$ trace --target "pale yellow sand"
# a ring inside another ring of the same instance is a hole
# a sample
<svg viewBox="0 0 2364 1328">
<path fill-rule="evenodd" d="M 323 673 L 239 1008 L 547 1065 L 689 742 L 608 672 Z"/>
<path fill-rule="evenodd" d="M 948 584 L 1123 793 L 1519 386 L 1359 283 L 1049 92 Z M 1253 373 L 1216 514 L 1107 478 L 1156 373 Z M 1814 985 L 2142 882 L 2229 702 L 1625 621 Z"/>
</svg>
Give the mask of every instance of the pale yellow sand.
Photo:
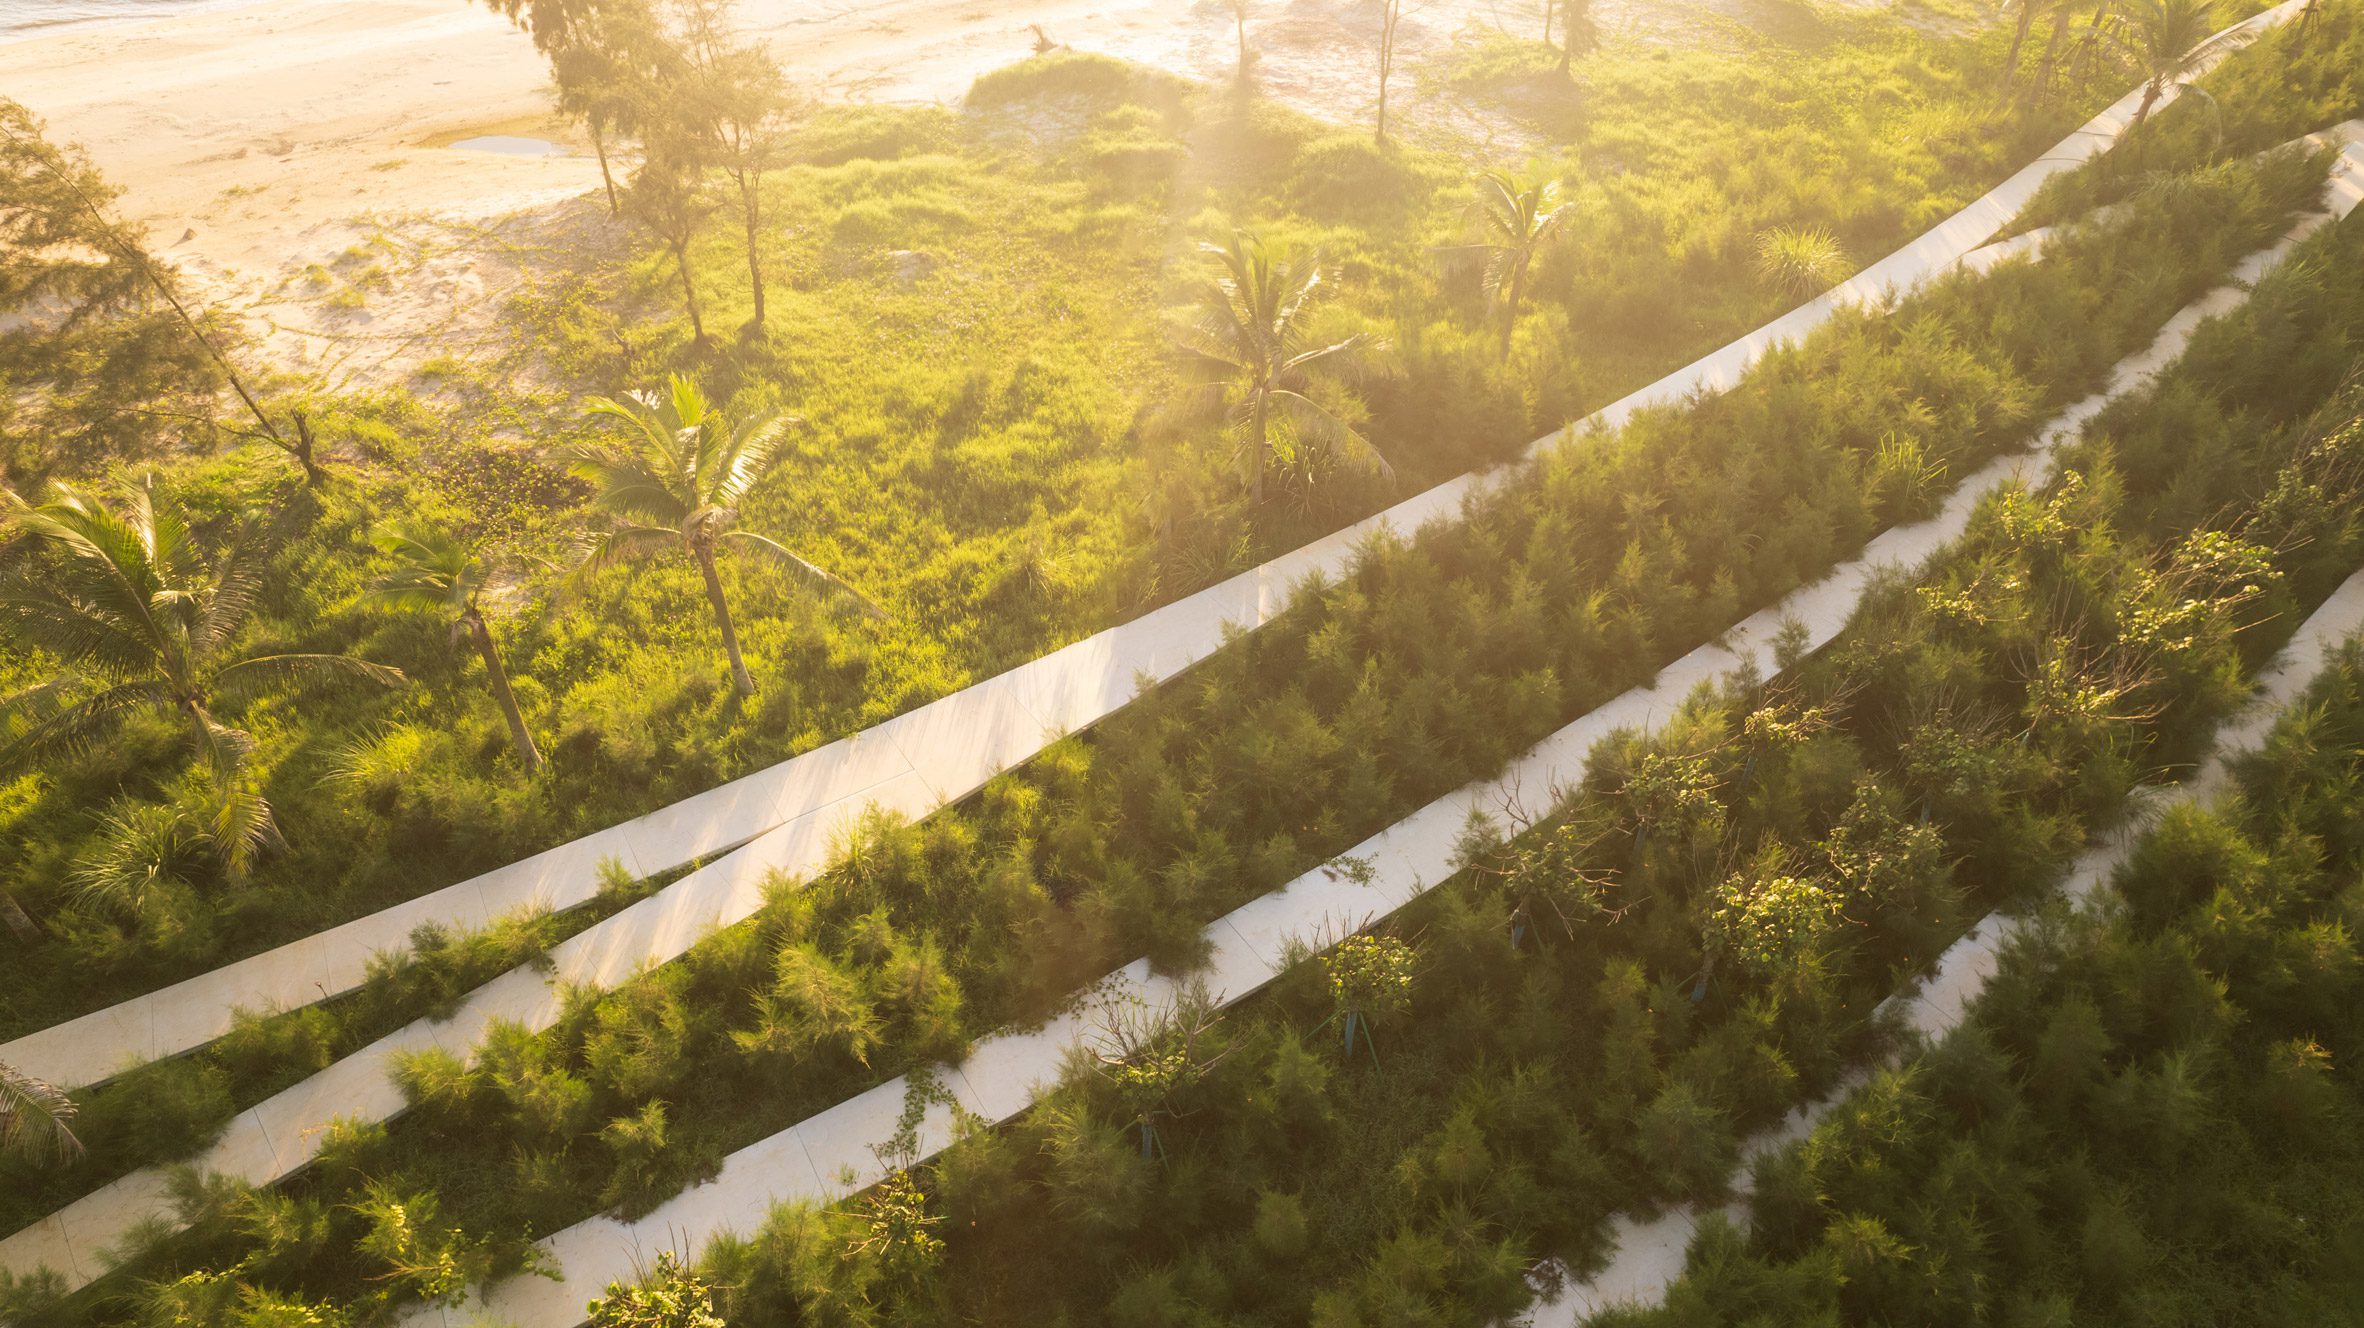
<svg viewBox="0 0 2364 1328">
<path fill-rule="evenodd" d="M 527 38 L 475 0 L 268 0 L 252 5 L 0 44 L 0 90 L 48 119 L 53 136 L 81 143 L 125 193 L 123 208 L 211 299 L 241 311 L 274 358 L 334 385 L 394 374 L 437 352 L 462 352 L 494 328 L 500 297 L 517 280 L 518 256 L 442 223 L 502 218 L 597 189 L 599 174 L 582 138 L 552 115 L 546 65 Z M 1228 10 L 1215 0 L 741 0 L 744 26 L 767 41 L 796 82 L 817 97 L 898 101 L 955 101 L 978 74 L 1028 55 L 1036 22 L 1058 41 L 1208 78 L 1229 77 L 1236 54 Z M 1261 0 L 1254 26 L 1267 93 L 1342 122 L 1367 118 L 1375 7 L 1367 0 Z M 1532 0 L 1428 0 L 1407 26 L 1407 47 L 1434 49 L 1469 22 L 1532 28 Z M 579 154 L 539 159 L 451 149 L 452 140 L 492 132 L 566 142 Z M 314 271 L 392 225 L 406 248 L 347 260 L 334 280 Z M 383 256 L 389 277 L 342 306 L 327 302 L 346 276 Z M 1630 0 L 1603 8 L 1638 14 L 1657 0 Z M 569 214 L 596 226 L 590 207 Z"/>
</svg>

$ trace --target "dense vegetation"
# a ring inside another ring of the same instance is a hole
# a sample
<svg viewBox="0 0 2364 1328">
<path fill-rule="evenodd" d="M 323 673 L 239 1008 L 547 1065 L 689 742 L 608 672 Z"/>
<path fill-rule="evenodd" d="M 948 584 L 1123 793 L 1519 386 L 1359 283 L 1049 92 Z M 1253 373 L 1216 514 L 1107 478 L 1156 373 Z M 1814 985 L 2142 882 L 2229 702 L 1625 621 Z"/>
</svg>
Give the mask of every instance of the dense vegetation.
<svg viewBox="0 0 2364 1328">
<path fill-rule="evenodd" d="M 2012 948 L 1965 1027 L 1852 1096 L 1806 1142 L 1760 1163 L 1745 1236 L 1720 1222 L 1704 1231 L 1664 1311 L 1603 1319 L 1633 1328 L 1802 1322 L 2256 1324 L 2348 1321 L 2364 1299 L 2364 1092 L 2359 1089 L 2360 866 L 2364 866 L 2364 650 L 2351 644 L 2239 775 L 2235 795 L 2216 808 L 2178 808 L 2146 837 L 2100 907 L 2057 919 Z"/>
<path fill-rule="evenodd" d="M 1282 624 L 1236 644 L 1188 680 L 990 787 L 976 806 L 913 827 L 881 826 L 830 877 L 611 996 L 583 998 L 548 1036 L 496 1035 L 471 1065 L 428 1055 L 406 1071 L 418 1107 L 393 1127 L 349 1132 L 282 1195 L 193 1197 L 193 1233 L 164 1251 L 162 1267 L 197 1268 L 164 1295 L 323 1294 L 363 1306 L 442 1294 L 519 1256 L 517 1239 L 608 1206 L 642 1210 L 745 1140 L 778 1127 L 893 1068 L 954 1051 L 970 1034 L 1047 1009 L 1078 982 L 1145 948 L 1170 967 L 1188 964 L 1198 924 L 1500 760 L 1679 649 L 1843 554 L 1885 515 L 1927 504 L 1943 475 L 2021 440 L 2040 409 L 2078 391 L 2316 187 L 2316 163 L 2296 158 L 2215 174 L 2171 205 L 2066 238 L 2046 261 L 1945 282 L 1892 317 L 1855 316 L 1769 362 L 1738 392 L 1645 416 L 1623 435 L 1560 451 L 1474 507 L 1465 524 L 1373 551 L 1347 583 L 1309 592 Z M 2328 345 L 2352 336 L 2320 290 L 2299 301 Z M 2222 669 L 2176 684 L 2203 710 L 2226 699 Z M 2074 360 L 2057 353 L 2048 329 L 2073 321 L 2093 331 Z M 2104 800 L 2129 772 L 2080 769 L 2078 789 Z M 1753 511 L 1716 511 L 1694 494 L 1754 494 Z M 388 1276 L 389 1231 L 415 1238 Z M 1706 532 L 1754 534 L 1752 558 Z M 2074 822 L 2041 838 L 2044 853 L 2074 835 Z M 1621 498 L 1668 491 L 1664 510 Z"/>
<path fill-rule="evenodd" d="M 305 488 L 267 443 L 211 454 L 158 433 L 140 457 L 206 543 L 226 543 L 247 513 L 284 514 L 240 648 L 351 654 L 403 669 L 407 687 L 227 696 L 220 717 L 256 738 L 241 774 L 274 806 L 284 841 L 243 872 L 173 848 L 211 809 L 171 722 L 133 718 L 97 747 L 10 770 L 0 788 L 0 832 L 24 849 L 0 867 L 0 886 L 29 919 L 0 975 L 0 1033 L 39 1026 L 451 881 L 712 784 L 911 706 L 1517 445 L 1778 310 L 1790 287 L 1758 271 L 1758 228 L 1830 228 L 1854 254 L 1875 253 L 1952 209 L 2056 136 L 2083 106 L 1996 107 L 1981 37 L 1932 38 L 1879 18 L 1832 18 L 1811 44 L 1647 57 L 1650 89 L 1685 108 L 1685 133 L 1663 133 L 1653 105 L 1603 96 L 1578 136 L 1536 169 L 1569 179 L 1570 219 L 1534 263 L 1514 325 L 1431 247 L 1466 240 L 1461 164 L 1088 56 L 1056 54 L 982 80 L 965 110 L 836 109 L 806 116 L 759 183 L 772 338 L 693 337 L 666 246 L 619 241 L 550 273 L 510 311 L 520 348 L 496 363 L 429 362 L 410 384 L 329 399 L 285 383 L 264 394 L 264 420 L 320 446 Z M 1174 422 L 1166 318 L 1204 272 L 1189 243 L 1240 223 L 1299 253 L 1318 245 L 1340 278 L 1312 333 L 1382 332 L 1393 348 L 1345 411 L 1394 465 L 1396 484 L 1322 470 L 1261 508 L 1246 501 L 1219 434 Z M 883 619 L 859 619 L 760 560 L 720 569 L 758 692 L 734 696 L 696 567 L 615 568 L 568 587 L 560 566 L 596 519 L 551 450 L 593 437 L 579 398 L 647 386 L 673 369 L 690 370 L 739 419 L 787 406 L 809 421 L 741 505 L 741 525 L 795 548 L 885 606 Z M 484 603 L 543 770 L 526 777 L 474 650 L 453 650 L 442 622 L 382 608 L 367 592 L 391 561 L 374 552 L 389 512 L 473 546 L 488 570 Z M 715 330 L 753 313 L 736 219 L 716 215 L 684 247 Z M 93 860 L 156 866 L 138 900 L 81 894 L 73 882 Z M 16 642 L 0 649 L 0 692 L 48 683 L 58 661 Z M 1607 56 L 1577 64 L 1580 78 L 1624 79 Z M 1833 115 L 1820 100 L 1832 87 L 1858 88 Z"/>
<path fill-rule="evenodd" d="M 1988 908 L 2031 901 L 2148 770 L 2177 765 L 2240 694 L 2239 676 L 2364 553 L 2364 393 L 2349 388 L 2317 414 L 2290 395 L 2184 374 L 2172 396 L 2202 393 L 2237 426 L 2238 447 L 2169 457 L 2176 482 L 2212 481 L 2229 504 L 2200 528 L 2180 525 L 2123 481 L 2111 448 L 2130 411 L 2043 491 L 2003 494 L 1922 579 L 1886 583 L 1839 643 L 1775 680 L 1704 694 L 1658 739 L 1608 743 L 1575 801 L 1505 847 L 1474 845 L 1477 868 L 1388 924 L 1411 970 L 1367 1047 L 1338 1036 L 1361 964 L 1312 958 L 1218 1025 L 1190 1013 L 1121 1068 L 1088 1067 L 1011 1128 L 973 1135 L 920 1174 L 930 1223 L 914 1224 L 899 1185 L 829 1211 L 784 1210 L 759 1237 L 720 1245 L 706 1272 L 729 1322 L 1372 1323 L 1497 1321 L 1523 1306 L 1539 1259 L 1591 1265 L 1613 1211 L 1723 1195 L 1737 1142 L 1882 1048 L 1876 1003 Z M 1765 1185 L 1773 1212 L 1769 1270 L 1721 1251 L 1713 1303 L 1673 1322 L 1962 1322 L 2020 1292 L 2089 1287 L 2080 1312 L 2158 1305 L 2143 1276 L 2194 1235 L 2264 1227 L 2172 1286 L 2219 1312 L 2288 1257 L 2332 1275 L 2352 1199 L 2289 1152 L 2227 1197 L 2207 1187 L 2251 1155 L 2241 1151 L 2181 1173 L 2168 1161 L 2206 1133 L 2211 1086 L 2226 1110 L 2303 1115 L 2281 1147 L 2328 1139 L 2349 1119 L 2328 1086 L 2352 1033 L 2353 961 L 2341 915 L 2353 905 L 2355 706 L 2296 726 L 2296 777 L 2325 779 L 2264 834 L 2331 903 L 2294 895 L 2286 941 L 2269 934 L 2272 903 L 2208 898 L 2229 859 L 2221 844 L 2172 834 L 2147 859 L 2193 912 L 2201 956 L 2173 936 L 2092 956 L 2090 980 L 2055 975 L 2017 987 L 2012 1058 L 1929 1075 L 1917 1095 L 1887 1094 Z M 2261 975 L 2279 1012 L 2310 1011 L 2301 1027 L 2252 1028 L 2211 995 L 2210 943 Z M 2120 1145 L 2117 1166 L 2156 1169 L 2137 1191 L 2044 1127 L 2071 1108 L 2107 1117 L 2096 1151 L 2169 1119 L 2154 1148 Z M 2353 330 L 2360 294 L 2301 274 L 2284 291 L 2338 299 Z M 2066 1239 L 2003 1229 L 2045 1204 L 2065 1214 Z M 1954 1129 L 2013 1150 L 1988 1182 Z M 2023 1284 L 2018 1259 L 2052 1270 L 2049 1284 Z M 2324 1052 L 2284 1040 L 2335 1028 Z M 2355 696 L 2355 656 L 2331 693 Z M 2234 1089 L 2250 1065 L 2273 1087 Z M 2019 1197 L 2031 1168 L 2050 1185 Z"/>
</svg>

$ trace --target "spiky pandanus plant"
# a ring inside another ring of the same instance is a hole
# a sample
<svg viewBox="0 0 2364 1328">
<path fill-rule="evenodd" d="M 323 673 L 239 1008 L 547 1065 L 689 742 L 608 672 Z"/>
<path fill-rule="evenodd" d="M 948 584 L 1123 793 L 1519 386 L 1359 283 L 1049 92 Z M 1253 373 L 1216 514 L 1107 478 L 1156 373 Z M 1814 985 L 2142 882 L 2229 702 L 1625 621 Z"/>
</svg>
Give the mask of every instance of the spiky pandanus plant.
<svg viewBox="0 0 2364 1328">
<path fill-rule="evenodd" d="M 21 1158 L 41 1165 L 71 1161 L 82 1153 L 81 1145 L 69 1126 L 77 1106 L 67 1094 L 0 1061 L 0 1158 Z"/>
<path fill-rule="evenodd" d="M 2250 42 L 2254 34 L 2247 29 L 2216 30 L 2210 0 L 2123 0 L 2117 22 L 2110 30 L 2112 41 L 2132 59 L 2147 81 L 2133 124 L 2142 124 L 2169 86 L 2186 86 L 2220 54 Z"/>
<path fill-rule="evenodd" d="M 113 505 L 81 487 L 58 482 L 39 506 L 0 489 L 8 565 L 0 574 L 0 624 L 20 643 L 56 658 L 68 672 L 12 699 L 12 708 L 31 717 L 0 752 L 0 769 L 14 767 L 47 751 L 79 749 L 100 737 L 124 714 L 145 709 L 178 716 L 220 793 L 209 834 L 233 875 L 243 873 L 276 832 L 268 803 L 241 778 L 254 738 L 214 715 L 215 698 L 225 686 L 292 686 L 334 676 L 392 686 L 404 680 L 399 670 L 339 653 L 240 654 L 236 640 L 253 609 L 272 542 L 264 523 L 250 522 L 222 553 L 208 557 L 181 511 L 159 495 L 150 477 L 125 486 Z"/>
<path fill-rule="evenodd" d="M 379 533 L 376 545 L 396 560 L 393 568 L 373 582 L 362 601 L 391 609 L 436 614 L 452 623 L 454 643 L 463 635 L 475 646 L 485 666 L 489 686 L 506 719 L 517 756 L 529 774 L 539 771 L 543 761 L 514 695 L 502 655 L 484 611 L 481 598 L 490 578 L 490 569 L 474 548 L 447 532 L 416 525 L 397 525 Z"/>
<path fill-rule="evenodd" d="M 578 575 L 618 562 L 674 551 L 688 556 L 701 573 L 739 695 L 751 694 L 756 684 L 744 661 L 716 559 L 724 548 L 734 546 L 762 552 L 815 586 L 852 600 L 874 617 L 881 610 L 849 584 L 764 535 L 734 528 L 747 493 L 776 463 L 789 430 L 803 422 L 794 415 L 776 411 L 742 424 L 718 411 L 695 384 L 680 375 L 670 376 L 665 392 L 633 392 L 620 399 L 594 398 L 587 404 L 591 415 L 623 425 L 617 441 L 561 448 L 557 460 L 595 488 L 594 504 L 618 520 L 587 542 Z"/>
<path fill-rule="evenodd" d="M 1333 277 L 1316 252 L 1299 259 L 1274 253 L 1257 237 L 1240 230 L 1222 242 L 1199 245 L 1216 271 L 1201 293 L 1198 318 L 1175 329 L 1176 340 L 1197 383 L 1182 404 L 1190 411 L 1220 414 L 1238 435 L 1237 459 L 1253 500 L 1262 502 L 1266 474 L 1275 460 L 1284 465 L 1302 463 L 1315 453 L 1327 453 L 1387 478 L 1393 472 L 1383 455 L 1355 429 L 1307 394 L 1317 378 L 1352 374 L 1363 354 L 1383 344 L 1365 333 L 1332 343 L 1307 346 L 1304 323 L 1311 304 Z"/>
<path fill-rule="evenodd" d="M 1484 255 L 1482 280 L 1485 297 L 1502 308 L 1499 352 L 1506 358 L 1533 262 L 1538 254 L 1556 238 L 1573 212 L 1573 204 L 1565 201 L 1558 180 L 1525 181 L 1504 171 L 1490 171 L 1477 176 L 1476 222 L 1480 237 L 1475 248 Z"/>
</svg>

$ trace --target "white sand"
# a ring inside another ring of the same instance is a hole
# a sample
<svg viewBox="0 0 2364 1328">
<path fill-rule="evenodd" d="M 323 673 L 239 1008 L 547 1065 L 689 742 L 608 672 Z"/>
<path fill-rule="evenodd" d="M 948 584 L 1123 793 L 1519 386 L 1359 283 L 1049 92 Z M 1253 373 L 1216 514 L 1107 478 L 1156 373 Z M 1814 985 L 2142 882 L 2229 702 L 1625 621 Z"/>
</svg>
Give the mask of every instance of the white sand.
<svg viewBox="0 0 2364 1328">
<path fill-rule="evenodd" d="M 340 224 L 362 214 L 491 216 L 596 188 L 598 171 L 589 157 L 523 158 L 445 148 L 455 138 L 498 131 L 582 144 L 550 115 L 546 65 L 523 34 L 473 0 L 272 0 L 137 24 L 68 31 L 0 45 L 0 89 L 47 118 L 54 135 L 81 143 L 125 192 L 127 213 L 150 226 L 161 249 L 202 276 L 267 276 L 339 253 L 357 232 Z M 744 0 L 741 15 L 751 31 L 767 38 L 798 83 L 823 95 L 901 101 L 955 100 L 977 74 L 1026 56 L 1032 22 L 1079 49 L 1104 50 L 1207 76 L 1230 72 L 1231 27 L 1218 4 L 1121 0 Z M 1293 83 L 1368 82 L 1354 57 L 1362 6 L 1347 0 L 1266 0 L 1272 39 L 1290 46 Z M 1514 23 L 1524 0 L 1437 0 L 1423 17 L 1426 41 L 1499 9 Z"/>
</svg>

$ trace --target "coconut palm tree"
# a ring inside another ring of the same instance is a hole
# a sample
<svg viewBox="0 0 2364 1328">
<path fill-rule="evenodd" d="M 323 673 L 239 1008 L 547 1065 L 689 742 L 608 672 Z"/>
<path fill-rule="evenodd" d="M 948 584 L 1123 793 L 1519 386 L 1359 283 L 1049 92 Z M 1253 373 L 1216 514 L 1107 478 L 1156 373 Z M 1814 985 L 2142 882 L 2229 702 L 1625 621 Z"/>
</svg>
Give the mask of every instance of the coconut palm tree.
<svg viewBox="0 0 2364 1328">
<path fill-rule="evenodd" d="M 376 546 L 397 560 L 394 568 L 376 580 L 362 598 L 365 602 L 396 609 L 437 614 L 452 622 L 454 643 L 464 634 L 476 647 L 485 665 L 489 685 L 507 721 L 516 753 L 529 774 L 539 771 L 543 762 L 513 693 L 501 653 L 482 608 L 481 596 L 489 580 L 489 569 L 473 548 L 446 532 L 415 526 L 398 526 L 379 533 Z"/>
<path fill-rule="evenodd" d="M 24 1074 L 5 1063 L 0 1063 L 0 1158 L 21 1158 L 38 1163 L 66 1162 L 78 1157 L 83 1149 L 68 1125 L 76 1111 L 76 1104 L 65 1093 L 48 1084 Z"/>
<path fill-rule="evenodd" d="M 557 459 L 595 488 L 594 505 L 620 519 L 616 525 L 589 541 L 578 575 L 620 561 L 671 551 L 685 552 L 701 572 L 739 694 L 753 692 L 755 682 L 744 661 L 716 561 L 726 544 L 763 552 L 816 586 L 844 595 L 877 617 L 878 608 L 843 581 L 767 537 L 733 527 L 748 491 L 773 465 L 789 430 L 803 421 L 777 411 L 742 425 L 716 410 L 693 382 L 674 374 L 664 393 L 634 392 L 621 399 L 594 398 L 587 404 L 591 415 L 623 425 L 621 441 L 563 448 Z"/>
<path fill-rule="evenodd" d="M 1562 200 L 1561 185 L 1554 179 L 1529 184 L 1506 172 L 1492 170 L 1477 177 L 1478 200 L 1476 214 L 1480 237 L 1475 247 L 1485 255 L 1482 282 L 1487 299 L 1502 306 L 1500 353 L 1507 356 L 1533 258 L 1562 230 L 1574 206 Z"/>
<path fill-rule="evenodd" d="M 2219 55 L 2248 42 L 2254 34 L 2244 28 L 2216 32 L 2210 0 L 2125 0 L 2112 37 L 2146 77 L 2143 97 L 2132 124 L 2141 125 L 2169 85 L 2184 86 Z"/>
<path fill-rule="evenodd" d="M 1202 293 L 1198 319 L 1175 330 L 1176 339 L 1200 384 L 1186 404 L 1220 411 L 1239 435 L 1238 460 L 1254 501 L 1261 502 L 1269 463 L 1301 464 L 1317 453 L 1329 453 L 1383 476 L 1393 475 L 1384 457 L 1354 428 L 1306 394 L 1317 377 L 1353 371 L 1360 356 L 1381 344 L 1365 333 L 1324 345 L 1306 347 L 1303 320 L 1314 299 L 1333 278 L 1316 253 L 1297 259 L 1275 254 L 1258 238 L 1240 230 L 1224 242 L 1200 244 L 1217 271 Z"/>
<path fill-rule="evenodd" d="M 12 699 L 14 708 L 33 716 L 0 751 L 0 769 L 48 750 L 86 745 L 127 712 L 148 709 L 176 715 L 186 723 L 196 755 L 207 764 L 223 796 L 213 832 L 234 873 L 274 834 L 268 805 L 237 778 L 254 743 L 250 734 L 219 722 L 212 710 L 219 689 L 233 685 L 291 685 L 322 677 L 351 677 L 391 686 L 404 680 L 399 670 L 340 654 L 290 653 L 240 655 L 235 642 L 259 592 L 269 541 L 261 525 L 252 523 L 220 556 L 207 557 L 183 515 L 156 492 L 152 477 L 127 486 L 113 505 L 70 483 L 53 484 L 49 501 L 34 506 L 11 491 L 0 490 L 0 524 L 13 558 L 0 579 L 0 623 L 19 643 L 49 654 L 72 672 Z"/>
<path fill-rule="evenodd" d="M 1596 49 L 1600 42 L 1598 25 L 1590 13 L 1592 0 L 1556 0 L 1556 7 L 1563 18 L 1561 40 L 1559 46 L 1559 71 L 1563 76 L 1571 74 L 1573 57 L 1579 53 L 1588 53 Z M 1548 12 L 1554 6 L 1547 4 L 1546 46 L 1551 44 L 1548 26 Z"/>
</svg>

